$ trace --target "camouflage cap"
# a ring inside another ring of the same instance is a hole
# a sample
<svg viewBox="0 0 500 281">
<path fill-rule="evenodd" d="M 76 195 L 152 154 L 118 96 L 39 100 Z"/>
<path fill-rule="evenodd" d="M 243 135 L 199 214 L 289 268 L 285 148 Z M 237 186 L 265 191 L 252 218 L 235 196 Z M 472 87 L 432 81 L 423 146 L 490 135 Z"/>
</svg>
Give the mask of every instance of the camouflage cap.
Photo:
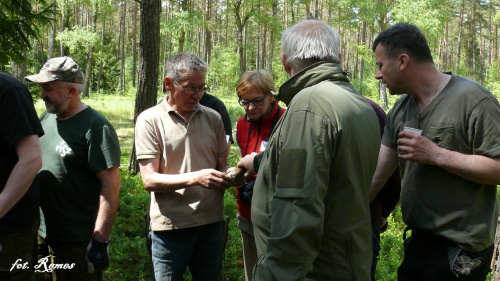
<svg viewBox="0 0 500 281">
<path fill-rule="evenodd" d="M 80 84 L 83 84 L 84 75 L 80 70 L 78 64 L 69 57 L 59 57 L 53 58 L 47 61 L 42 68 L 38 74 L 33 75 L 25 77 L 26 81 L 40 83 L 45 83 L 53 81 L 63 81 Z"/>
</svg>

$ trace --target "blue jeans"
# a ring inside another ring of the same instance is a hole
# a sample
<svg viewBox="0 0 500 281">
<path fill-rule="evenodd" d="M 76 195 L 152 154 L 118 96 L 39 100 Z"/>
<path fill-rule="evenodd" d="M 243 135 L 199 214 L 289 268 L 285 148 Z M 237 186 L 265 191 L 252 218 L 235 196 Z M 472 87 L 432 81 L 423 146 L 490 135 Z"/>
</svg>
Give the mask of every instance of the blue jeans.
<svg viewBox="0 0 500 281">
<path fill-rule="evenodd" d="M 184 272 L 188 266 L 191 273 L 193 281 L 217 281 L 220 279 L 223 248 L 223 221 L 190 228 L 165 231 L 151 231 L 152 247 L 152 258 L 155 276 L 156 281 L 182 281 Z"/>
</svg>

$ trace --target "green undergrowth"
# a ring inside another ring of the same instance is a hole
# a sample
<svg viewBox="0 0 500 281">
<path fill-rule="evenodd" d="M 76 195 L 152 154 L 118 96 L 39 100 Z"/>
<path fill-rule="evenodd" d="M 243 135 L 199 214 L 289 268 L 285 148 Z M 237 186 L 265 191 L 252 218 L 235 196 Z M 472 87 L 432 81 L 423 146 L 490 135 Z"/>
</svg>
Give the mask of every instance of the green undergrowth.
<svg viewBox="0 0 500 281">
<path fill-rule="evenodd" d="M 152 280 L 152 263 L 149 257 L 146 245 L 146 231 L 145 216 L 149 201 L 149 193 L 144 189 L 140 175 L 132 175 L 122 168 L 120 175 L 122 187 L 120 193 L 120 199 L 118 211 L 113 227 L 110 239 L 111 240 L 109 252 L 110 256 L 110 267 L 105 273 L 104 280 L 114 280 L 119 281 L 124 280 Z"/>
</svg>

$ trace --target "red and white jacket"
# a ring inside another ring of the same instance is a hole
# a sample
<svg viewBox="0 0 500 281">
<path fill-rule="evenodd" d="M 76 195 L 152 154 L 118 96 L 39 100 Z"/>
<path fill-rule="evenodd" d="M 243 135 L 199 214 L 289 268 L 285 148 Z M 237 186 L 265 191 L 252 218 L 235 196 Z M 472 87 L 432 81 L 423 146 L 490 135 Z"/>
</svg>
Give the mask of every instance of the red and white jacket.
<svg viewBox="0 0 500 281">
<path fill-rule="evenodd" d="M 258 153 L 266 149 L 272 130 L 278 121 L 285 112 L 286 110 L 280 107 L 277 102 L 274 102 L 274 106 L 271 113 L 263 118 L 256 121 L 247 121 L 247 115 L 244 115 L 239 118 L 236 125 L 236 138 L 242 157 L 256 151 Z M 242 217 L 248 220 L 251 220 L 250 204 L 243 203 L 238 196 L 237 198 L 238 212 Z M 254 181 L 257 176 L 254 176 Z"/>
</svg>

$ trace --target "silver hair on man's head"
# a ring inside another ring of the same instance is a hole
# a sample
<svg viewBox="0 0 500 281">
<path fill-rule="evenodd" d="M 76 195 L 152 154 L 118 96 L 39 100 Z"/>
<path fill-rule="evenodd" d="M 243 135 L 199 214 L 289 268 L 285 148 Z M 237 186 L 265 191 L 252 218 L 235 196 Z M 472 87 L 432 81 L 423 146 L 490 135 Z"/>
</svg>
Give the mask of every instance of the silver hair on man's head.
<svg viewBox="0 0 500 281">
<path fill-rule="evenodd" d="M 84 84 L 75 83 L 63 81 L 57 80 L 57 81 L 59 85 L 62 89 L 67 89 L 71 86 L 75 87 L 76 90 L 78 95 L 80 95 L 84 90 Z"/>
<path fill-rule="evenodd" d="M 204 75 L 206 74 L 207 70 L 207 66 L 206 62 L 199 57 L 191 53 L 187 52 L 183 52 L 176 55 L 170 58 L 167 62 L 166 72 L 166 76 L 167 76 L 174 80 L 177 80 L 181 78 L 183 73 L 191 71 L 195 71 L 199 72 Z"/>
<path fill-rule="evenodd" d="M 334 28 L 318 20 L 305 20 L 293 25 L 284 31 L 281 42 L 282 51 L 287 56 L 287 61 L 295 70 L 299 71 L 312 64 L 319 61 L 328 61 L 340 63 L 340 36 Z"/>
</svg>

